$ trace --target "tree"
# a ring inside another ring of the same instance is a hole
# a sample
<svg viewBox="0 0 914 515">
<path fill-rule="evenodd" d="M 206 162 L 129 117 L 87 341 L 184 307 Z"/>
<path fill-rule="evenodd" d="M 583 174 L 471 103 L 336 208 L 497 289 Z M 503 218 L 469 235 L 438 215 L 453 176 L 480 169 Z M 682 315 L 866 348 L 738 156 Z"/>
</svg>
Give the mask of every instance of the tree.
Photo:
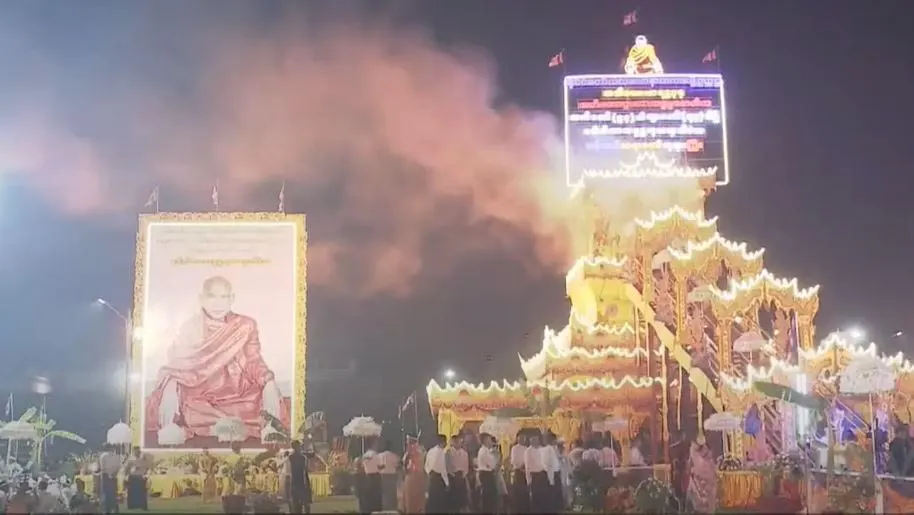
<svg viewBox="0 0 914 515">
<path fill-rule="evenodd" d="M 53 444 L 54 440 L 58 438 L 75 442 L 79 444 L 85 444 L 86 440 L 78 434 L 60 429 L 56 428 L 56 420 L 49 418 L 46 411 L 35 407 L 31 407 L 19 417 L 19 422 L 31 424 L 35 429 L 35 435 L 31 442 L 31 461 L 36 469 L 40 470 L 40 466 L 46 446 Z"/>
</svg>

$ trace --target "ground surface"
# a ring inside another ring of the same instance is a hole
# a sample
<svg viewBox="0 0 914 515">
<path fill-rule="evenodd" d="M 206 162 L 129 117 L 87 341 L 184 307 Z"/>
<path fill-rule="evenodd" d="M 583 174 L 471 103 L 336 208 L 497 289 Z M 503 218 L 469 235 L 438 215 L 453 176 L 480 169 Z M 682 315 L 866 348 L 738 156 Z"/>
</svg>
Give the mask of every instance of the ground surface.
<svg viewBox="0 0 914 515">
<path fill-rule="evenodd" d="M 148 512 L 143 513 L 222 513 L 222 508 L 220 502 L 208 503 L 203 503 L 199 497 L 186 497 L 172 500 L 150 499 Z M 357 505 L 354 497 L 344 496 L 320 498 L 312 506 L 312 513 L 357 513 Z M 137 511 L 126 511 L 130 513 L 141 513 Z"/>
</svg>

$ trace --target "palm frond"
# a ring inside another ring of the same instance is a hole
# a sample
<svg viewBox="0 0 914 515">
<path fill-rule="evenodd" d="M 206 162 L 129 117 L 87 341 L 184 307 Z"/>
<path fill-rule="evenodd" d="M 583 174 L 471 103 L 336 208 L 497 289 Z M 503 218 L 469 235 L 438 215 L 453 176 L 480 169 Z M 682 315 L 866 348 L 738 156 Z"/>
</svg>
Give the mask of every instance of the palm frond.
<svg viewBox="0 0 914 515">
<path fill-rule="evenodd" d="M 78 434 L 72 432 L 61 430 L 55 430 L 48 432 L 45 436 L 45 438 L 61 438 L 67 440 L 73 441 L 80 444 L 85 444 L 86 440 Z"/>
<path fill-rule="evenodd" d="M 25 411 L 19 418 L 19 422 L 29 423 L 35 418 L 39 411 L 37 407 L 31 407 Z"/>
</svg>

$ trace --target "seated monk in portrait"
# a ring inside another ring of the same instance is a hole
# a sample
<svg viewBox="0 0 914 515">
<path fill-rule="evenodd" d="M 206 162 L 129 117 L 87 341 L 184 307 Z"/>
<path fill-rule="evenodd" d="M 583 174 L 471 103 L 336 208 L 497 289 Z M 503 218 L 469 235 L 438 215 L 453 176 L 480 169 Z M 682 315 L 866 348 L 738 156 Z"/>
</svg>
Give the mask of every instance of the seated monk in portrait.
<svg viewBox="0 0 914 515">
<path fill-rule="evenodd" d="M 173 422 L 184 428 L 187 438 L 212 436 L 212 426 L 224 417 L 237 417 L 245 423 L 248 438 L 260 438 L 263 425 L 261 411 L 265 411 L 289 425 L 289 406 L 282 397 L 273 373 L 263 359 L 256 320 L 231 311 L 234 295 L 231 283 L 223 277 L 215 276 L 204 281 L 199 299 L 201 310 L 181 325 L 175 340 L 169 349 L 166 364 L 159 369 L 155 390 L 148 397 L 146 407 L 147 431 L 155 431 Z"/>
</svg>

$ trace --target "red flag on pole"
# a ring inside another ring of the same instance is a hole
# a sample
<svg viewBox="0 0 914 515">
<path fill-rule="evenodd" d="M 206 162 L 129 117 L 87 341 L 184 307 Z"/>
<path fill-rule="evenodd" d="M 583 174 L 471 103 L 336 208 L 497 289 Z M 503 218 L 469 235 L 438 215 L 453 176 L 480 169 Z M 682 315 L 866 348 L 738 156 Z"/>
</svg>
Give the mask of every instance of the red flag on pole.
<svg viewBox="0 0 914 515">
<path fill-rule="evenodd" d="M 623 26 L 628 26 L 636 24 L 638 20 L 637 15 L 637 10 L 634 10 L 624 15 L 623 20 Z"/>
<path fill-rule="evenodd" d="M 556 67 L 564 64 L 564 49 L 551 58 L 548 64 L 550 68 Z"/>
<path fill-rule="evenodd" d="M 718 50 L 716 46 L 702 58 L 702 63 L 707 64 L 718 60 Z"/>
</svg>

